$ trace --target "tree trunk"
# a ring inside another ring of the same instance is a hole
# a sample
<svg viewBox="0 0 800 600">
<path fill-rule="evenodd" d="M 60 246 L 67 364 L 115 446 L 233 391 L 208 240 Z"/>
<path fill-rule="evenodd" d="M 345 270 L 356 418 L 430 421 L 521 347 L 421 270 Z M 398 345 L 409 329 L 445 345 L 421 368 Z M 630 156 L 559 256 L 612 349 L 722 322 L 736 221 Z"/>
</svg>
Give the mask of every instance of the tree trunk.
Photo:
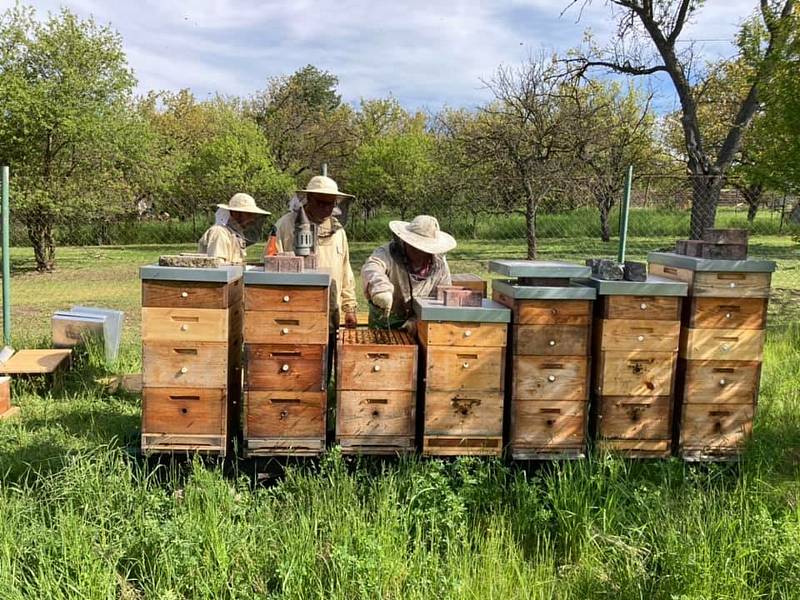
<svg viewBox="0 0 800 600">
<path fill-rule="evenodd" d="M 601 236 L 601 240 L 604 242 L 609 242 L 611 237 L 609 219 L 612 203 L 611 199 L 603 196 L 599 199 L 598 204 L 600 220 Z"/>
<path fill-rule="evenodd" d="M 764 186 L 760 184 L 756 184 L 750 186 L 743 190 L 744 195 L 748 206 L 748 213 L 747 215 L 748 223 L 752 226 L 758 210 L 761 197 L 763 193 Z"/>
<path fill-rule="evenodd" d="M 26 223 L 26 227 L 29 239 L 33 247 L 38 272 L 50 272 L 54 270 L 55 262 L 55 248 L 52 225 L 48 220 L 42 219 L 35 219 Z"/>
<path fill-rule="evenodd" d="M 535 260 L 537 257 L 536 215 L 537 211 L 537 201 L 530 193 L 527 199 L 525 216 L 526 220 L 527 257 L 530 260 Z"/>
<path fill-rule="evenodd" d="M 720 176 L 706 176 L 702 177 L 693 177 L 689 180 L 693 183 L 690 231 L 690 238 L 696 240 L 701 239 L 705 229 L 714 227 L 715 219 L 720 193 L 724 178 Z"/>
</svg>

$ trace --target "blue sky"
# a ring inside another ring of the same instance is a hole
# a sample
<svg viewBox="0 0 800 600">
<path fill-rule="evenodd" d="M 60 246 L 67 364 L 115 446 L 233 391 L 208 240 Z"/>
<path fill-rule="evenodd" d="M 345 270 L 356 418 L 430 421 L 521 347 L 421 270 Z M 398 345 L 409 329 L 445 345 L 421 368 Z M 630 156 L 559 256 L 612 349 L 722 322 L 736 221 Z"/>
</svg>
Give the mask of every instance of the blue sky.
<svg viewBox="0 0 800 600">
<path fill-rule="evenodd" d="M 347 102 L 356 102 L 362 97 L 396 96 L 407 108 L 435 110 L 443 106 L 475 106 L 490 97 L 482 84 L 500 64 L 515 65 L 542 48 L 563 51 L 579 43 L 584 29 L 591 29 L 597 40 L 607 39 L 614 27 L 610 10 L 603 0 L 597 0 L 584 11 L 579 22 L 576 7 L 560 16 L 568 0 L 425 1 L 383 2 L 371 0 L 257 2 L 253 0 L 163 0 L 128 1 L 71 0 L 66 2 L 40 0 L 32 3 L 42 15 L 64 5 L 82 16 L 93 15 L 100 23 L 109 23 L 121 33 L 130 63 L 139 81 L 139 90 L 191 88 L 200 98 L 218 92 L 245 96 L 263 87 L 268 77 L 289 73 L 310 62 L 339 76 L 340 91 Z M 698 53 L 710 59 L 733 54 L 731 41 L 739 23 L 755 9 L 756 0 L 708 0 L 694 23 L 687 28 L 682 38 L 698 40 Z M 662 112 L 675 106 L 670 86 L 656 81 L 657 107 Z M 0 0 L 0 10 L 12 5 L 14 0 Z"/>
</svg>

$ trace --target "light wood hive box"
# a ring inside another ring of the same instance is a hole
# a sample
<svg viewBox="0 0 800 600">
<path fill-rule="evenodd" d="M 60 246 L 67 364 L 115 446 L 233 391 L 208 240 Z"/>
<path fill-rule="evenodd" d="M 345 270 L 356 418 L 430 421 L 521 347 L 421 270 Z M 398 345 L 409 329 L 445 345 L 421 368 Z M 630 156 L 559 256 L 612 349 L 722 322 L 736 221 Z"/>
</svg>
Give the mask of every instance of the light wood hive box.
<svg viewBox="0 0 800 600">
<path fill-rule="evenodd" d="M 594 323 L 591 428 L 598 448 L 631 457 L 650 458 L 668 457 L 672 450 L 672 421 L 682 302 L 688 287 L 681 282 L 650 276 L 645 282 L 607 281 L 592 278 L 588 282 L 599 291 L 594 313 Z"/>
<path fill-rule="evenodd" d="M 505 374 L 505 349 L 507 342 L 507 321 L 511 319 L 509 311 L 495 302 L 484 300 L 481 308 L 457 307 L 444 307 L 440 301 L 429 299 L 416 299 L 415 308 L 419 321 L 419 334 L 422 370 L 424 381 L 421 401 L 423 417 L 421 436 L 423 454 L 437 456 L 470 455 L 486 455 L 499 456 L 502 451 Z"/>
<path fill-rule="evenodd" d="M 336 439 L 344 453 L 377 454 L 398 454 L 415 450 L 416 398 L 418 348 L 416 343 L 406 332 L 391 330 L 359 329 L 339 329 L 337 352 L 336 380 L 337 394 L 336 421 Z"/>
<path fill-rule="evenodd" d="M 320 272 L 280 273 L 248 270 L 245 274 L 245 292 L 244 347 L 245 363 L 242 426 L 244 456 L 314 456 L 324 452 L 326 438 L 327 390 L 327 364 L 329 317 L 329 276 Z"/>
<path fill-rule="evenodd" d="M 241 392 L 242 288 L 241 267 L 218 268 L 142 267 L 142 384 L 142 450 L 146 453 L 158 453 L 200 451 L 224 456 L 230 448 L 232 439 L 236 433 Z"/>
<path fill-rule="evenodd" d="M 776 263 L 760 260 L 717 260 L 689 257 L 668 253 L 650 253 L 649 260 L 651 273 L 688 283 L 689 297 L 684 303 L 680 338 L 675 410 L 677 453 L 686 460 L 732 460 L 738 457 L 750 436 L 757 403 L 771 274 Z"/>
</svg>

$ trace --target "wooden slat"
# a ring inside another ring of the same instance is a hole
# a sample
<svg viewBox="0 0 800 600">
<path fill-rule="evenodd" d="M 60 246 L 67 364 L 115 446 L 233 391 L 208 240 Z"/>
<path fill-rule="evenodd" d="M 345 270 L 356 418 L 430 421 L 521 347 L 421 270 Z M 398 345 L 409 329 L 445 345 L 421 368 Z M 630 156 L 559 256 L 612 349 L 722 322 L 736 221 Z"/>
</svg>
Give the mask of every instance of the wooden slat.
<svg viewBox="0 0 800 600">
<path fill-rule="evenodd" d="M 321 391 L 326 389 L 327 383 L 324 374 L 327 355 L 325 345 L 303 344 L 293 345 L 289 344 L 247 344 L 246 351 L 245 385 L 249 391 L 269 391 L 292 390 L 297 392 L 310 391 Z"/>
<path fill-rule="evenodd" d="M 673 352 L 601 352 L 598 358 L 599 362 L 593 387 L 596 394 L 608 396 L 670 396 L 672 393 L 677 354 Z"/>
<path fill-rule="evenodd" d="M 315 437 L 295 437 L 297 438 L 245 439 L 243 455 L 247 458 L 253 457 L 276 456 L 318 456 L 325 450 L 325 443 L 323 438 Z"/>
<path fill-rule="evenodd" d="M 427 349 L 426 364 L 427 389 L 443 391 L 471 390 L 502 391 L 504 387 L 504 367 L 505 353 L 502 348 L 468 347 L 453 347 L 449 348 L 432 346 Z"/>
<path fill-rule="evenodd" d="M 458 346 L 481 347 L 505 347 L 507 340 L 507 329 L 505 324 L 489 323 L 443 322 L 430 322 L 424 321 L 419 323 L 418 331 L 420 342 L 427 346 Z"/>
<path fill-rule="evenodd" d="M 229 362 L 229 346 L 223 342 L 188 342 L 179 344 L 144 342 L 142 358 L 143 370 L 143 385 L 149 387 L 203 387 L 222 388 L 227 385 Z"/>
<path fill-rule="evenodd" d="M 258 438 L 318 438 L 324 441 L 325 433 L 326 392 L 257 391 L 248 391 L 245 395 L 244 411 L 245 439 Z"/>
<path fill-rule="evenodd" d="M 424 428 L 425 436 L 437 435 L 444 436 L 470 437 L 502 436 L 503 397 L 501 393 L 482 392 L 474 393 L 460 393 L 428 391 L 425 396 L 424 413 Z"/>
<path fill-rule="evenodd" d="M 588 398 L 588 358 L 584 356 L 566 357 L 548 357 L 518 356 L 514 358 L 513 370 L 513 387 L 512 396 L 515 400 L 564 400 L 583 401 Z"/>
<path fill-rule="evenodd" d="M 689 287 L 688 291 L 691 296 L 693 290 L 692 286 L 694 279 L 694 271 L 687 269 L 675 267 L 654 263 L 649 263 L 648 268 L 649 274 L 680 281 L 687 283 Z"/>
<path fill-rule="evenodd" d="M 751 433 L 754 408 L 752 404 L 686 404 L 683 408 L 680 433 L 680 444 L 682 449 L 700 449 L 741 448 L 749 437 Z"/>
<path fill-rule="evenodd" d="M 244 302 L 246 311 L 314 312 L 327 314 L 329 297 L 328 288 L 320 287 L 278 286 L 272 287 L 249 285 L 245 287 Z"/>
<path fill-rule="evenodd" d="M 600 319 L 597 322 L 597 333 L 601 341 L 601 350 L 608 351 L 638 351 L 661 352 L 674 352 L 678 349 L 680 330 L 680 323 L 675 321 Z"/>
<path fill-rule="evenodd" d="M 337 442 L 340 446 L 343 454 L 376 455 L 395 455 L 413 453 L 415 449 L 414 436 L 393 436 L 383 435 L 381 436 L 372 436 L 338 437 Z"/>
<path fill-rule="evenodd" d="M 474 437 L 440 436 L 424 436 L 423 441 L 423 455 L 430 456 L 499 456 L 502 451 L 502 437 Z"/>
<path fill-rule="evenodd" d="M 184 388 L 152 388 L 144 387 L 142 399 L 142 433 L 185 434 L 207 434 L 226 435 L 226 395 L 224 389 Z"/>
<path fill-rule="evenodd" d="M 586 326 L 566 325 L 514 325 L 514 353 L 518 355 L 565 356 L 587 355 L 589 351 L 590 328 Z"/>
<path fill-rule="evenodd" d="M 651 439 L 669 440 L 671 433 L 672 402 L 670 396 L 648 397 L 605 396 L 600 398 L 598 409 L 598 436 L 604 438 L 629 439 Z"/>
<path fill-rule="evenodd" d="M 167 281 L 145 280 L 142 284 L 142 307 L 223 309 L 229 307 L 229 286 L 224 283 L 194 282 L 184 281 Z M 238 280 L 240 286 L 242 280 Z M 236 298 L 234 294 L 234 302 Z"/>
<path fill-rule="evenodd" d="M 698 329 L 683 329 L 682 334 L 680 352 L 680 356 L 689 360 L 711 360 L 760 361 L 762 356 L 765 332 L 761 330 Z"/>
<path fill-rule="evenodd" d="M 227 437 L 217 435 L 188 435 L 166 434 L 143 434 L 141 442 L 142 452 L 146 454 L 157 453 L 185 453 L 189 452 L 210 453 L 226 456 Z"/>
<path fill-rule="evenodd" d="M 326 344 L 328 340 L 328 316 L 323 313 L 311 312 L 271 311 L 253 311 L 247 310 L 245 314 L 244 329 L 244 343 L 249 344 Z"/>
<path fill-rule="evenodd" d="M 416 396 L 413 392 L 401 391 L 341 391 L 337 393 L 337 405 L 336 434 L 337 438 L 349 438 L 379 436 L 413 436 L 415 429 Z"/>
<path fill-rule="evenodd" d="M 724 403 L 755 403 L 759 388 L 761 363 L 757 361 L 686 361 L 685 382 L 683 403 L 699 403 L 703 404 Z"/>
<path fill-rule="evenodd" d="M 605 319 L 618 319 L 680 321 L 681 298 L 677 297 L 655 296 L 636 296 L 612 295 L 599 298 L 602 305 L 601 311 Z"/>
<path fill-rule="evenodd" d="M 228 317 L 230 312 L 225 309 L 167 308 L 142 308 L 142 342 L 181 342 L 190 341 L 227 342 L 229 338 Z"/>
<path fill-rule="evenodd" d="M 759 298 L 700 298 L 692 298 L 690 306 L 688 326 L 692 328 L 713 329 L 764 329 L 766 322 L 766 317 L 768 300 Z"/>
<path fill-rule="evenodd" d="M 20 350 L 4 363 L 0 364 L 0 373 L 12 375 L 43 374 L 41 375 L 53 373 L 61 367 L 69 364 L 69 360 L 72 352 L 70 349 L 34 349 L 30 350 Z"/>
<path fill-rule="evenodd" d="M 514 400 L 512 404 L 511 417 L 511 434 L 510 443 L 513 449 L 520 446 L 537 448 L 562 447 L 583 448 L 586 440 L 586 423 L 587 418 L 585 401 L 558 401 Z"/>
<path fill-rule="evenodd" d="M 632 458 L 666 458 L 670 456 L 671 452 L 671 440 L 632 440 L 602 439 L 596 441 L 595 445 L 600 452 L 607 452 L 621 455 Z"/>
</svg>

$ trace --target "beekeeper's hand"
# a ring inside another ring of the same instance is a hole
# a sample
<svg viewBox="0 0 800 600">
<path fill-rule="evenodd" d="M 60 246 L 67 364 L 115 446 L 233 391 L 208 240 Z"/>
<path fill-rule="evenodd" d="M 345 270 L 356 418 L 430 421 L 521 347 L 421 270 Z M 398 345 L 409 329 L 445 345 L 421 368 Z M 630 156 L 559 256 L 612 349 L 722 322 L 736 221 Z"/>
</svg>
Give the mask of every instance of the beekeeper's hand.
<svg viewBox="0 0 800 600">
<path fill-rule="evenodd" d="M 417 321 L 415 317 L 410 319 L 406 320 L 400 328 L 402 330 L 408 333 L 412 338 L 416 338 L 417 334 Z"/>
<path fill-rule="evenodd" d="M 372 295 L 371 301 L 377 308 L 383 312 L 383 314 L 388 315 L 391 311 L 393 300 L 393 296 L 392 292 L 386 291 Z"/>
</svg>

